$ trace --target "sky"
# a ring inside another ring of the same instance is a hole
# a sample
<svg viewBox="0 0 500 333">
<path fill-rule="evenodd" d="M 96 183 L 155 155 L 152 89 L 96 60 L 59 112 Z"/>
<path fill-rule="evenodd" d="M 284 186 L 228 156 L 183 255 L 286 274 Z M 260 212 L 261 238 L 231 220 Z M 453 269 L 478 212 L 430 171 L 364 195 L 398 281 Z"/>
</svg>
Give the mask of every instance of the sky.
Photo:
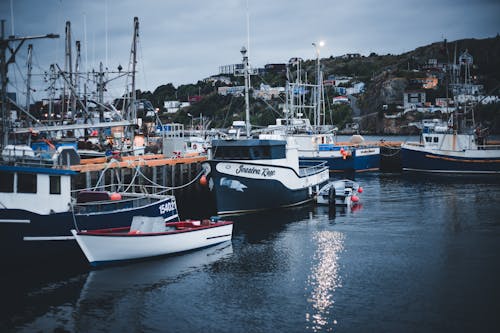
<svg viewBox="0 0 500 333">
<path fill-rule="evenodd" d="M 400 54 L 445 38 L 449 41 L 465 38 L 484 38 L 493 37 L 500 33 L 500 0 L 351 0 L 347 1 L 331 0 L 140 0 L 0 0 L 0 19 L 5 20 L 5 35 L 34 36 L 57 33 L 61 38 L 33 40 L 33 64 L 33 83 L 39 87 L 34 94 L 41 99 L 47 84 L 43 75 L 54 62 L 64 69 L 65 27 L 67 21 L 71 21 L 71 41 L 81 41 L 81 71 L 98 70 L 100 62 L 111 71 L 119 66 L 128 69 L 133 35 L 133 18 L 139 17 L 139 31 L 136 88 L 145 91 L 152 91 L 160 85 L 172 83 L 176 86 L 192 83 L 218 73 L 220 66 L 242 62 L 240 51 L 243 45 L 249 49 L 249 59 L 252 67 L 262 67 L 268 63 L 284 63 L 294 56 L 312 60 L 317 55 L 312 43 L 324 40 L 325 44 L 320 50 L 320 58 L 352 53 Z M 25 73 L 26 55 L 25 44 L 16 57 L 17 64 L 8 68 L 12 77 Z M 117 79 L 109 83 L 108 95 L 119 93 L 116 87 L 111 88 L 111 84 L 125 85 Z M 23 85 L 22 78 L 11 79 L 11 85 Z"/>
</svg>

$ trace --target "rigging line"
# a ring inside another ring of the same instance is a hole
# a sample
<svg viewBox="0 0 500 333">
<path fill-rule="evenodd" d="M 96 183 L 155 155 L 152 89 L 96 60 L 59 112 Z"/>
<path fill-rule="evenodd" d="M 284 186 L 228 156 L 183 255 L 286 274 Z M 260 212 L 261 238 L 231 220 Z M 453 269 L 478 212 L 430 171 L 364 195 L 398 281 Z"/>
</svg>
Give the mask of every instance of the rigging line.
<svg viewBox="0 0 500 333">
<path fill-rule="evenodd" d="M 139 174 L 147 180 L 153 185 L 160 188 L 170 190 L 180 189 L 188 186 L 192 184 L 199 178 L 204 174 L 204 170 L 201 170 L 195 178 L 189 182 L 185 184 L 179 186 L 169 187 L 164 186 L 156 183 L 151 180 L 139 170 Z"/>
<path fill-rule="evenodd" d="M 139 173 L 140 171 L 140 167 L 138 164 L 135 169 L 136 171 L 133 177 L 128 186 L 124 191 L 125 192 L 126 192 L 130 189 L 133 184 L 135 180 L 135 179 Z M 142 161 L 142 159 L 138 160 L 141 161 Z"/>
<path fill-rule="evenodd" d="M 261 101 L 262 101 L 274 112 L 278 115 L 281 116 L 281 113 L 277 110 L 270 104 L 264 99 L 261 99 Z"/>
<path fill-rule="evenodd" d="M 106 167 L 102 170 L 100 175 L 97 181 L 95 187 L 94 185 L 93 190 L 97 189 L 102 179 L 105 174 L 105 173 L 110 167 L 113 163 L 117 163 L 119 162 L 115 159 L 111 159 L 107 164 L 106 162 Z"/>
</svg>

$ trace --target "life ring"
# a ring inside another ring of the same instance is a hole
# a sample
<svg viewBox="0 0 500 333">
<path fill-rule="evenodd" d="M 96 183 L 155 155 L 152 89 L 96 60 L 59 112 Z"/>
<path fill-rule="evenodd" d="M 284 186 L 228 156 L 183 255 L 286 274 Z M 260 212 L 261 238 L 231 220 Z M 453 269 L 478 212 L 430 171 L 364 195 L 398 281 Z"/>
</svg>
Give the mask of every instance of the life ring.
<svg viewBox="0 0 500 333">
<path fill-rule="evenodd" d="M 197 149 L 197 145 L 195 143 L 194 145 L 193 143 L 192 148 L 196 150 Z"/>
</svg>

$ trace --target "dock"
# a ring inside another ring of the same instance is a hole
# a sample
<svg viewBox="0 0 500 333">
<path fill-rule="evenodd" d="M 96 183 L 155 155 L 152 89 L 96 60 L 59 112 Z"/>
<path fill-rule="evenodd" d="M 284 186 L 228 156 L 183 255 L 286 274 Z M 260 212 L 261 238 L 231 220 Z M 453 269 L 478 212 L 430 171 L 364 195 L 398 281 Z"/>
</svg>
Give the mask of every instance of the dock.
<svg viewBox="0 0 500 333">
<path fill-rule="evenodd" d="M 131 181 L 139 166 L 139 171 L 154 183 L 159 185 L 164 188 L 178 188 L 192 181 L 200 172 L 202 168 L 201 163 L 206 161 L 207 157 L 198 155 L 189 155 L 175 158 L 167 157 L 161 154 L 150 154 L 152 155 L 126 156 L 116 158 L 102 157 L 87 159 L 82 159 L 79 164 L 69 166 L 70 169 L 79 173 L 76 177 L 78 184 L 88 188 L 94 186 L 99 180 L 99 186 L 112 185 Z"/>
</svg>

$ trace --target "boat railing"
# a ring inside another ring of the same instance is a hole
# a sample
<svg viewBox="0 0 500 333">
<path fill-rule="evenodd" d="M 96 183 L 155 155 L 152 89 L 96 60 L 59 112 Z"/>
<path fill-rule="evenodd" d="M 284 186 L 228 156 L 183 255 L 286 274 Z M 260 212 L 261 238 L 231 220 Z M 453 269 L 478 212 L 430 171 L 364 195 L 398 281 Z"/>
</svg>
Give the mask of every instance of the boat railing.
<svg viewBox="0 0 500 333">
<path fill-rule="evenodd" d="M 320 172 L 327 168 L 328 168 L 327 163 L 327 161 L 318 161 L 320 162 L 313 160 L 301 160 L 301 164 L 299 170 L 300 177 L 301 176 L 307 176 L 315 174 Z"/>
<path fill-rule="evenodd" d="M 2 156 L 2 163 L 5 164 L 30 167 L 53 167 L 54 163 L 52 159 L 48 158 L 43 158 L 36 156 L 25 154 L 20 155 L 12 156 Z"/>
<path fill-rule="evenodd" d="M 116 192 L 120 193 L 121 195 L 125 195 L 133 197 L 146 195 L 148 196 L 152 196 L 156 195 L 159 196 L 172 195 L 172 189 L 160 187 L 155 185 L 133 184 L 108 184 L 106 185 L 101 185 L 89 188 L 85 188 L 73 190 L 71 192 L 73 198 L 77 197 L 78 193 L 82 192 L 101 191 L 106 191 L 111 193 Z"/>
<path fill-rule="evenodd" d="M 477 148 L 479 150 L 500 150 L 500 145 L 494 144 L 485 144 L 483 145 L 478 145 Z"/>
<path fill-rule="evenodd" d="M 77 202 L 74 207 L 75 213 L 93 213 L 113 211 L 123 209 L 127 209 L 144 206 L 159 201 L 157 200 L 165 199 L 168 190 L 161 190 L 159 191 L 152 188 L 155 186 L 136 185 L 132 185 L 123 192 L 115 192 L 110 194 L 109 199 L 94 200 L 83 202 Z M 111 185 L 100 187 L 99 190 L 94 192 L 98 193 L 107 192 L 106 189 L 111 189 Z M 77 193 L 81 193 L 82 189 L 78 191 L 72 191 L 76 198 Z M 120 194 L 116 197 L 112 194 L 118 193 Z"/>
</svg>

